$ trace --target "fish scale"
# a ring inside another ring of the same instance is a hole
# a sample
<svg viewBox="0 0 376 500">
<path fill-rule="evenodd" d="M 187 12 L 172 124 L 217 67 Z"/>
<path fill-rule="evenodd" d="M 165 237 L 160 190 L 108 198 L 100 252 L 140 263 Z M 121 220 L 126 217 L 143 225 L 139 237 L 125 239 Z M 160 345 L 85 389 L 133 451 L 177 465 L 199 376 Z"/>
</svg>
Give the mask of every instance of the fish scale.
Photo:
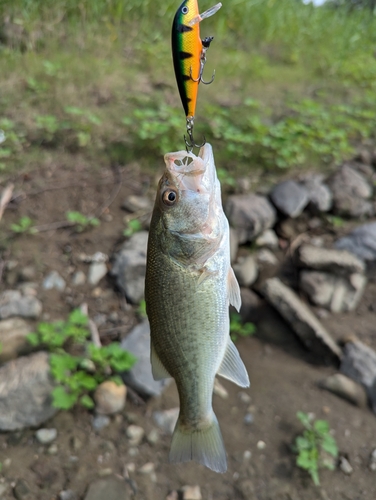
<svg viewBox="0 0 376 500">
<path fill-rule="evenodd" d="M 219 374 L 243 387 L 249 386 L 248 375 L 237 351 L 229 336 L 229 302 L 240 308 L 240 290 L 230 265 L 229 236 L 229 225 L 222 208 L 220 186 L 216 174 L 211 145 L 207 144 L 200 151 L 199 157 L 187 152 L 172 153 L 165 156 L 166 170 L 159 184 L 149 232 L 145 289 L 146 307 L 151 329 L 151 358 L 153 374 L 156 379 L 172 376 L 175 380 L 179 394 L 180 408 L 179 418 L 172 439 L 170 458 L 171 462 L 184 462 L 194 460 L 218 472 L 226 471 L 226 455 L 218 422 L 212 408 L 212 395 L 215 376 Z M 177 167 L 176 160 L 193 159 L 190 164 L 183 161 Z"/>
</svg>

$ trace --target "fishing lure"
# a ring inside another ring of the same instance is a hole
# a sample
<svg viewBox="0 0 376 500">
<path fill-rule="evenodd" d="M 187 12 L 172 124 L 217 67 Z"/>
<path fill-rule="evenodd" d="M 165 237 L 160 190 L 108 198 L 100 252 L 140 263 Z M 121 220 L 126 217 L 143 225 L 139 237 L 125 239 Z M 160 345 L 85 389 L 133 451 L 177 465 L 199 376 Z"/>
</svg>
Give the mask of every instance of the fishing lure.
<svg viewBox="0 0 376 500">
<path fill-rule="evenodd" d="M 184 0 L 178 9 L 173 20 L 172 33 L 172 50 L 175 73 L 179 92 L 186 116 L 186 124 L 189 141 L 184 137 L 188 152 L 194 147 L 202 147 L 195 143 L 193 136 L 193 130 L 199 83 L 210 84 L 214 80 L 215 72 L 213 74 L 211 80 L 207 82 L 203 80 L 203 73 L 206 60 L 206 53 L 214 37 L 207 37 L 201 41 L 200 34 L 199 23 L 204 19 L 209 17 L 216 13 L 221 7 L 221 3 L 217 4 L 201 14 L 199 13 L 197 0 Z"/>
</svg>

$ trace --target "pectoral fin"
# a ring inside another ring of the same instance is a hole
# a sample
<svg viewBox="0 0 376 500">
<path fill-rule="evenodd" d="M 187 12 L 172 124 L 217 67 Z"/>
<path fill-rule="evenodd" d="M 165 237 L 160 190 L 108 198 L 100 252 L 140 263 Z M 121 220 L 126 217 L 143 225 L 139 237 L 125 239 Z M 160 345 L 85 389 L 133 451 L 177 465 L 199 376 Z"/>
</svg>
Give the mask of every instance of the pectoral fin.
<svg viewBox="0 0 376 500">
<path fill-rule="evenodd" d="M 226 350 L 224 357 L 217 374 L 233 382 L 241 387 L 249 387 L 250 384 L 248 375 L 246 369 L 237 349 L 231 339 L 229 338 Z"/>
<path fill-rule="evenodd" d="M 162 363 L 154 348 L 153 344 L 151 342 L 151 360 L 152 372 L 154 380 L 159 380 L 167 378 L 170 378 L 171 376 L 166 369 Z"/>
<path fill-rule="evenodd" d="M 241 301 L 240 288 L 237 280 L 234 273 L 233 268 L 232 270 L 231 266 L 228 272 L 227 283 L 227 289 L 228 293 L 229 303 L 235 307 L 237 311 L 239 311 L 241 306 Z"/>
</svg>

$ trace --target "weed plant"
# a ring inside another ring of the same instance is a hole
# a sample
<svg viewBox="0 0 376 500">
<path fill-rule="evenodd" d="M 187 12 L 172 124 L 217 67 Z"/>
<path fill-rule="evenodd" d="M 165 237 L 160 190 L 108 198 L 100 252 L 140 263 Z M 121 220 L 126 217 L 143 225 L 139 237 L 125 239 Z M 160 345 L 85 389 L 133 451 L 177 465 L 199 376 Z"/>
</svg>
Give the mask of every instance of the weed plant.
<svg viewBox="0 0 376 500">
<path fill-rule="evenodd" d="M 335 460 L 338 455 L 338 450 L 336 442 L 334 438 L 330 433 L 330 428 L 327 420 L 319 420 L 313 421 L 312 415 L 299 411 L 297 417 L 304 427 L 303 433 L 296 438 L 294 449 L 297 454 L 296 462 L 297 466 L 307 471 L 310 475 L 316 487 L 320 484 L 319 477 L 319 469 L 324 468 L 331 470 L 335 470 Z"/>
<path fill-rule="evenodd" d="M 144 0 L 77 1 L 73 0 L 3 0 L 0 4 L 0 81 L 0 170 L 28 164 L 28 159 L 43 154 L 43 148 L 83 153 L 88 159 L 99 163 L 113 159 L 124 162 L 142 158 L 150 164 L 167 151 L 182 148 L 185 122 L 174 79 L 170 53 L 170 29 L 177 2 L 171 0 L 161 3 Z M 295 0 L 251 0 L 224 2 L 220 12 L 202 24 L 203 34 L 215 34 L 215 41 L 208 57 L 208 73 L 215 66 L 217 70 L 216 81 L 207 89 L 200 89 L 195 133 L 214 143 L 218 168 L 242 173 L 253 166 L 269 168 L 330 164 L 351 156 L 357 143 L 374 139 L 376 108 L 376 60 L 374 56 L 376 41 L 376 18 L 366 9 L 349 12 L 347 8 L 314 7 Z M 108 97 L 93 98 L 102 87 L 107 90 Z M 200 6 L 203 10 L 211 5 L 205 2 Z"/>
<path fill-rule="evenodd" d="M 119 384 L 123 383 L 117 374 L 130 369 L 137 360 L 132 354 L 122 349 L 116 341 L 106 346 L 98 347 L 88 341 L 88 317 L 77 309 L 71 313 L 66 321 L 58 321 L 53 323 L 45 322 L 39 323 L 35 332 L 28 335 L 28 339 L 33 347 L 42 347 L 50 352 L 50 358 L 51 372 L 56 385 L 52 392 L 52 403 L 54 407 L 62 409 L 70 409 L 77 403 L 89 409 L 94 408 L 94 403 L 91 394 L 100 383 L 107 379 L 111 379 Z"/>
</svg>

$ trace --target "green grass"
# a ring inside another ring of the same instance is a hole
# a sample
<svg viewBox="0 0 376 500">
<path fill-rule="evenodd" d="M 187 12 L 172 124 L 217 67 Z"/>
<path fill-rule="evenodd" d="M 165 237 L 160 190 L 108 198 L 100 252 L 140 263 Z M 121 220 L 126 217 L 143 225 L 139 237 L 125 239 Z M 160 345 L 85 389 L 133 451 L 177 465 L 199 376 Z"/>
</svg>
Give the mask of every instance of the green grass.
<svg viewBox="0 0 376 500">
<path fill-rule="evenodd" d="M 170 32 L 176 1 L 168 0 L 162 4 L 147 0 L 107 1 L 45 0 L 4 0 L 0 6 L 0 39 L 6 42 L 0 48 L 0 127 L 7 138 L 0 146 L 0 171 L 32 168 L 45 151 L 84 155 L 94 166 L 116 160 L 122 163 L 136 159 L 154 166 L 166 151 L 184 148 L 185 119 L 175 83 L 171 61 Z M 215 39 L 208 54 L 207 75 L 216 67 L 216 79 L 210 87 L 200 86 L 195 133 L 199 138 L 203 135 L 214 144 L 218 167 L 239 174 L 254 166 L 266 168 L 327 165 L 352 155 L 356 144 L 374 138 L 376 107 L 376 60 L 373 53 L 376 40 L 376 19 L 368 10 L 349 12 L 345 9 L 315 8 L 295 0 L 235 0 L 225 3 L 216 15 L 201 24 L 202 35 L 213 34 Z M 213 2 L 201 2 L 203 11 Z"/>
</svg>

